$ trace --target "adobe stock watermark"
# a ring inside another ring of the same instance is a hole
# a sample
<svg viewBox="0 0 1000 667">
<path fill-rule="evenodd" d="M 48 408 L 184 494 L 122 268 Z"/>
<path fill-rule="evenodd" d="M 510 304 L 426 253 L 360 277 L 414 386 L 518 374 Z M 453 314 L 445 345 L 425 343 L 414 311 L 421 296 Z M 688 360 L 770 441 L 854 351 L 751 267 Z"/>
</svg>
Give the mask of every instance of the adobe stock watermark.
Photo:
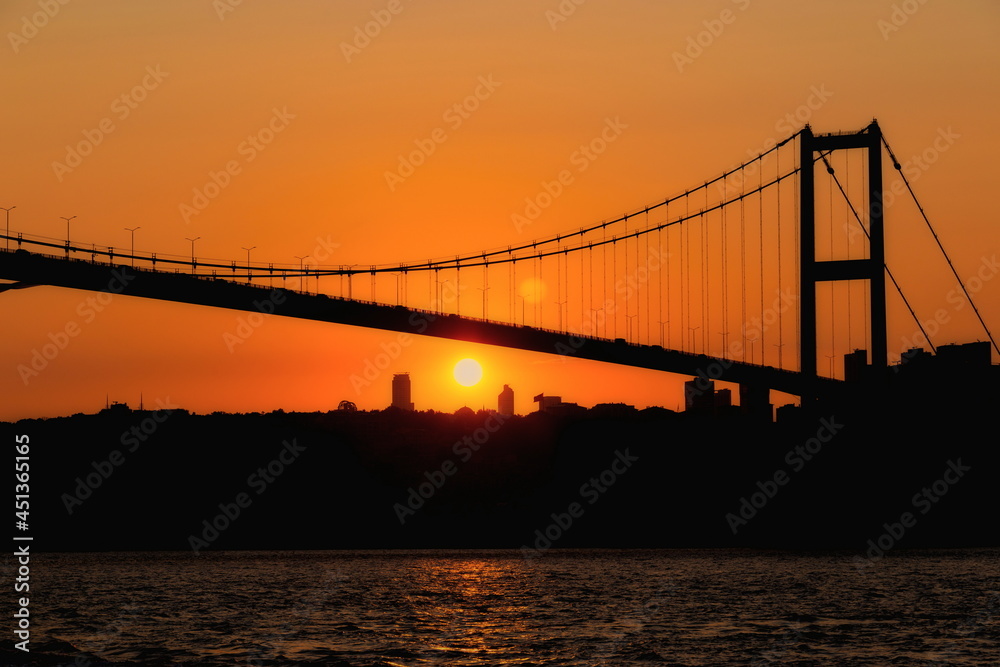
<svg viewBox="0 0 1000 667">
<path fill-rule="evenodd" d="M 379 346 L 380 352 L 365 359 L 360 373 L 352 373 L 349 379 L 357 395 L 361 395 L 362 391 L 370 387 L 395 361 L 401 357 L 404 350 L 412 345 L 414 341 L 413 335 L 405 332 L 400 332 L 394 336 L 394 340 L 381 342 Z"/>
<path fill-rule="evenodd" d="M 662 612 L 666 604 L 680 588 L 673 580 L 668 579 L 660 585 L 656 593 L 642 604 L 639 611 L 638 618 L 629 619 L 629 628 L 623 630 L 616 635 L 615 639 L 604 652 L 604 660 L 609 660 L 616 657 L 619 650 L 630 641 L 634 634 L 644 631 Z"/>
<path fill-rule="evenodd" d="M 419 510 L 445 485 L 448 480 L 460 470 L 460 464 L 466 464 L 480 450 L 501 427 L 508 417 L 498 414 L 492 414 L 484 420 L 482 425 L 453 444 L 452 451 L 458 462 L 451 458 L 445 459 L 436 470 L 425 471 L 423 477 L 426 479 L 417 485 L 408 488 L 405 503 L 396 502 L 393 506 L 393 510 L 401 525 Z"/>
<path fill-rule="evenodd" d="M 893 5 L 888 19 L 880 19 L 876 22 L 876 26 L 882 36 L 884 41 L 888 41 L 893 33 L 898 32 L 929 0 L 903 0 L 905 1 Z"/>
<path fill-rule="evenodd" d="M 333 242 L 330 234 L 323 237 L 316 236 L 316 243 L 310 256 L 318 263 L 325 263 L 331 259 L 335 250 L 341 247 L 340 243 Z"/>
<path fill-rule="evenodd" d="M 796 304 L 799 296 L 789 289 L 783 291 L 775 290 L 776 297 L 760 316 L 753 316 L 743 327 L 743 338 L 749 340 L 759 339 L 774 325 L 778 322 L 780 316 L 786 312 Z"/>
<path fill-rule="evenodd" d="M 353 38 L 350 42 L 342 41 L 339 46 L 346 60 L 350 64 L 355 56 L 359 55 L 391 24 L 395 17 L 402 13 L 405 7 L 401 0 L 390 0 L 383 9 L 371 10 L 372 20 L 368 21 L 362 25 L 355 26 Z"/>
<path fill-rule="evenodd" d="M 775 135 L 768 138 L 758 150 L 747 149 L 746 153 L 749 159 L 755 161 L 744 168 L 733 172 L 716 183 L 719 194 L 725 196 L 731 188 L 734 193 L 742 191 L 748 178 L 756 177 L 767 158 L 755 160 L 758 156 L 770 151 L 778 144 L 779 138 L 783 139 L 792 135 L 811 121 L 814 115 L 834 96 L 834 92 L 828 89 L 825 83 L 811 86 L 803 103 L 774 122 Z"/>
<path fill-rule="evenodd" d="M 914 154 L 907 160 L 899 165 L 898 169 L 907 177 L 911 184 L 919 180 L 940 158 L 944 154 L 963 136 L 957 133 L 950 126 L 946 128 L 938 127 L 937 134 L 931 144 L 918 154 Z M 893 202 L 892 197 L 898 196 L 906 192 L 905 184 L 900 181 L 895 181 L 890 191 L 891 197 L 885 197 L 881 203 L 884 208 L 891 206 Z"/>
<path fill-rule="evenodd" d="M 736 358 L 745 357 L 746 349 L 744 341 L 751 341 L 751 363 L 754 362 L 752 343 L 762 339 L 764 334 L 779 320 L 779 316 L 787 310 L 798 301 L 798 296 L 789 290 L 781 292 L 775 290 L 777 296 L 773 302 L 759 317 L 755 316 L 748 322 L 744 323 L 742 327 L 742 340 L 733 340 L 724 351 L 726 358 L 713 360 L 704 370 L 699 368 L 695 376 L 696 383 L 692 395 L 699 396 L 711 387 L 710 382 L 721 378 L 725 371 L 732 367 Z"/>
<path fill-rule="evenodd" d="M 558 4 L 555 9 L 549 9 L 545 11 L 544 16 L 552 30 L 555 31 L 560 24 L 565 22 L 588 0 L 561 0 Z"/>
<path fill-rule="evenodd" d="M 81 477 L 75 477 L 76 485 L 71 492 L 65 492 L 60 496 L 68 514 L 72 515 L 75 509 L 82 506 L 126 461 L 126 454 L 135 453 L 159 428 L 179 406 L 172 404 L 169 397 L 157 400 L 158 409 L 144 414 L 143 418 L 122 433 L 119 440 L 125 451 L 113 449 L 104 460 L 91 462 L 92 471 Z"/>
<path fill-rule="evenodd" d="M 927 147 L 903 162 L 893 165 L 912 184 L 916 183 L 962 136 L 949 127 L 945 128 L 938 127 L 936 136 Z M 909 193 L 903 178 L 896 178 L 888 189 L 884 188 L 871 205 L 872 213 L 880 216 L 895 203 L 897 197 Z M 844 223 L 843 228 L 847 233 L 849 243 L 853 243 L 857 240 L 868 238 L 860 226 L 849 221 Z M 859 211 L 867 229 L 870 223 L 870 211 Z"/>
<path fill-rule="evenodd" d="M 929 338 L 933 338 L 946 325 L 950 323 L 954 315 L 970 305 L 958 283 L 945 294 L 945 301 L 951 306 L 950 310 L 945 308 L 938 308 L 930 319 L 920 321 L 926 336 L 919 330 L 913 332 L 908 336 L 902 336 L 900 354 L 903 361 L 900 365 L 893 366 L 894 370 L 898 371 L 907 358 L 903 354 L 909 349 L 930 346 Z M 1000 271 L 1000 262 L 998 262 L 997 255 L 993 254 L 990 258 L 982 256 L 980 265 L 976 271 L 964 280 L 965 288 L 972 297 L 983 290 L 986 284 L 995 278 Z"/>
<path fill-rule="evenodd" d="M 570 336 L 564 341 L 557 342 L 554 348 L 556 353 L 564 357 L 574 355 L 586 342 L 588 336 L 596 336 L 600 326 L 606 324 L 607 320 L 621 311 L 625 303 L 638 293 L 638 290 L 649 282 L 653 274 L 658 272 L 670 255 L 658 247 L 650 247 L 644 265 L 638 267 L 630 274 L 615 282 L 614 293 L 623 297 L 622 305 L 618 305 L 618 300 L 613 298 L 606 300 L 599 309 L 594 309 L 590 318 L 583 321 L 579 329 L 569 327 Z"/>
<path fill-rule="evenodd" d="M 114 295 L 122 293 L 135 277 L 130 268 L 125 266 L 118 266 L 110 271 L 111 277 L 104 290 L 98 291 L 95 296 L 88 296 L 79 302 L 75 311 L 82 320 L 69 319 L 61 330 L 47 334 L 49 341 L 37 348 L 33 348 L 29 362 L 18 364 L 17 371 L 24 385 L 28 386 L 32 379 L 37 377 L 69 346 L 73 339 L 82 333 L 84 325 L 92 323 L 112 302 Z"/>
<path fill-rule="evenodd" d="M 272 289 L 266 299 L 252 301 L 255 312 L 251 312 L 247 315 L 236 317 L 236 327 L 232 332 L 228 331 L 222 334 L 222 339 L 231 355 L 235 352 L 238 346 L 246 342 L 266 320 L 266 318 L 274 314 L 277 306 L 284 304 L 287 299 L 287 295 L 283 289 Z"/>
<path fill-rule="evenodd" d="M 682 51 L 675 51 L 672 56 L 679 73 L 683 73 L 687 67 L 691 65 L 709 49 L 723 33 L 726 27 L 735 23 L 739 15 L 729 7 L 721 11 L 717 18 L 707 19 L 702 22 L 704 29 L 694 35 L 688 36 L 686 48 Z M 749 8 L 752 0 L 730 0 L 740 12 L 744 11 Z"/>
<path fill-rule="evenodd" d="M 919 511 L 919 516 L 909 511 L 903 512 L 897 521 L 883 524 L 884 532 L 876 538 L 867 540 L 868 548 L 863 556 L 856 555 L 852 559 L 858 571 L 865 571 L 883 558 L 904 537 L 906 533 L 917 525 L 919 517 L 927 514 L 973 467 L 963 465 L 960 458 L 955 461 L 949 460 L 941 477 L 912 496 L 911 503 L 913 509 Z"/>
<path fill-rule="evenodd" d="M 37 4 L 40 10 L 29 16 L 23 15 L 21 21 L 21 29 L 17 32 L 9 32 L 7 37 L 15 54 L 19 54 L 21 48 L 40 33 L 60 12 L 63 6 L 67 5 L 71 0 L 38 0 Z"/>
<path fill-rule="evenodd" d="M 367 357 L 362 364 L 361 373 L 352 373 L 349 379 L 357 395 L 361 395 L 362 391 L 372 386 L 384 372 L 388 370 L 414 342 L 414 334 L 423 334 L 439 316 L 433 313 L 423 312 L 413 312 L 409 317 L 407 323 L 414 333 L 398 332 L 390 342 L 383 341 L 379 345 L 380 351 L 373 356 Z M 442 312 L 444 306 L 457 301 L 461 292 L 467 290 L 468 286 L 445 281 L 441 287 L 441 298 L 435 297 L 431 304 L 431 308 Z"/>
<path fill-rule="evenodd" d="M 101 145 L 109 135 L 115 132 L 118 127 L 115 122 L 124 122 L 162 83 L 171 74 L 161 71 L 160 65 L 146 67 L 146 73 L 141 82 L 117 97 L 110 104 L 111 116 L 107 116 L 100 120 L 94 128 L 82 130 L 83 139 L 75 144 L 65 146 L 65 156 L 62 162 L 54 160 L 51 165 L 57 181 L 61 183 L 67 175 L 83 164 L 83 160 L 94 152 L 97 146 Z"/>
<path fill-rule="evenodd" d="M 771 476 L 764 481 L 756 480 L 757 491 L 751 493 L 749 499 L 745 496 L 739 497 L 739 509 L 735 512 L 729 512 L 724 517 L 734 535 L 763 509 L 791 479 L 791 474 L 783 468 L 777 468 Z M 808 438 L 804 443 L 797 445 L 785 454 L 784 462 L 791 467 L 791 473 L 798 473 L 821 451 L 824 445 L 829 443 L 845 425 L 836 422 L 836 416 L 820 419 L 820 424 L 813 437 Z"/>
<path fill-rule="evenodd" d="M 316 244 L 311 251 L 302 261 L 302 265 L 305 270 L 300 279 L 300 286 L 304 280 L 308 280 L 310 271 L 314 271 L 314 276 L 317 280 L 317 292 L 318 294 L 319 265 L 326 263 L 332 258 L 335 250 L 341 247 L 341 244 L 334 242 L 329 234 L 324 237 L 315 237 Z M 283 279 L 294 277 L 283 274 Z M 308 286 L 303 290 L 309 294 Z"/>
<path fill-rule="evenodd" d="M 211 518 L 202 521 L 202 529 L 198 535 L 193 533 L 188 536 L 188 545 L 196 555 L 216 541 L 253 503 L 254 498 L 246 492 L 239 492 L 232 501 L 218 504 L 219 513 Z M 307 448 L 298 444 L 296 438 L 292 438 L 290 442 L 286 440 L 282 442 L 283 447 L 275 458 L 249 475 L 245 484 L 258 496 L 262 495 L 299 457 Z"/>
<path fill-rule="evenodd" d="M 822 108 L 835 93 L 827 89 L 826 84 L 811 85 L 809 94 L 804 103 L 800 105 L 777 121 L 774 127 L 781 136 L 790 136 L 810 122 L 814 114 Z"/>
<path fill-rule="evenodd" d="M 525 206 L 522 212 L 511 213 L 511 220 L 517 232 L 521 233 L 525 227 L 531 224 L 564 193 L 565 189 L 575 183 L 574 169 L 577 174 L 585 172 L 593 162 L 606 152 L 610 144 L 614 143 L 629 126 L 622 122 L 617 115 L 614 119 L 606 118 L 602 130 L 591 140 L 582 144 L 570 154 L 568 159 L 570 166 L 560 170 L 552 181 L 544 180 L 540 183 L 540 190 L 534 195 L 525 198 Z"/>
<path fill-rule="evenodd" d="M 308 626 L 317 615 L 323 614 L 335 588 L 347 580 L 347 575 L 338 567 L 331 569 L 324 567 L 321 581 L 323 585 L 310 587 L 305 596 L 297 598 L 289 611 L 282 614 L 282 623 L 272 626 L 273 630 L 267 634 L 255 636 L 254 656 L 247 658 L 245 664 L 251 667 L 268 667 L 288 660 L 290 653 L 285 647 L 298 644 L 297 632 L 304 626 Z"/>
<path fill-rule="evenodd" d="M 228 14 L 234 12 L 238 7 L 242 5 L 244 0 L 213 0 L 212 7 L 215 11 L 220 21 L 224 21 L 227 15 Z"/>
<path fill-rule="evenodd" d="M 223 191 L 231 185 L 233 178 L 242 173 L 244 167 L 256 160 L 259 155 L 269 147 L 279 134 L 286 130 L 296 115 L 289 112 L 286 106 L 281 109 L 273 107 L 271 118 L 255 132 L 247 136 L 236 148 L 237 155 L 242 159 L 230 159 L 219 171 L 209 170 L 208 179 L 201 187 L 193 188 L 193 196 L 190 203 L 183 202 L 179 204 L 179 213 L 186 224 L 190 223 L 191 219 L 204 211 L 212 201 L 219 197 Z"/>
<path fill-rule="evenodd" d="M 441 127 L 437 127 L 425 138 L 414 139 L 415 149 L 405 154 L 398 154 L 398 165 L 395 171 L 384 171 L 384 177 L 390 192 L 395 192 L 396 188 L 404 182 L 437 151 L 438 147 L 449 139 L 448 131 Z M 441 116 L 450 131 L 455 132 L 481 107 L 482 103 L 489 99 L 503 83 L 495 81 L 492 74 L 477 77 L 478 84 L 471 94 L 447 108 Z"/>
<path fill-rule="evenodd" d="M 707 392 L 714 390 L 714 381 L 720 379 L 724 374 L 728 370 L 735 364 L 735 361 L 728 359 L 714 359 L 704 368 L 699 367 L 693 376 L 692 385 L 685 384 L 685 401 L 702 396 Z M 737 345 L 739 342 L 735 342 L 731 345 Z"/>
<path fill-rule="evenodd" d="M 522 545 L 520 549 L 524 559 L 529 560 L 540 557 L 556 543 L 585 513 L 585 506 L 577 501 L 572 501 L 563 512 L 550 514 L 552 522 L 542 529 L 535 529 L 533 546 Z M 594 504 L 617 483 L 639 458 L 630 454 L 628 449 L 615 451 L 615 456 L 608 468 L 581 485 L 579 492 L 580 497 L 590 505 Z"/>
</svg>

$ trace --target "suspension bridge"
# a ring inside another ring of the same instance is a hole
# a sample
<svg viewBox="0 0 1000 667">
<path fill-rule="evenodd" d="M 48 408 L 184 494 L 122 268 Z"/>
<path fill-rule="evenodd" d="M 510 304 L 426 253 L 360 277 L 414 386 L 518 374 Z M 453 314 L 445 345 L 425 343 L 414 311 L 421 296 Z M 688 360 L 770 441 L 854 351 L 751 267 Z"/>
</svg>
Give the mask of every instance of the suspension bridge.
<svg viewBox="0 0 1000 667">
<path fill-rule="evenodd" d="M 815 135 L 809 126 L 702 184 L 638 209 L 567 232 L 473 253 L 389 264 L 329 265 L 314 263 L 266 263 L 247 261 L 203 259 L 195 256 L 193 239 L 190 257 L 75 242 L 60 240 L 6 230 L 0 260 L 0 291 L 48 285 L 285 316 L 510 347 L 738 383 L 765 402 L 770 389 L 801 396 L 803 401 L 846 393 L 851 389 L 832 361 L 856 350 L 866 350 L 870 378 L 877 382 L 889 365 L 886 321 L 887 295 L 896 294 L 933 350 L 934 346 L 885 260 L 883 154 L 887 155 L 916 202 L 916 197 L 876 121 L 859 131 Z M 916 205 L 996 351 L 996 343 L 918 201 Z"/>
</svg>

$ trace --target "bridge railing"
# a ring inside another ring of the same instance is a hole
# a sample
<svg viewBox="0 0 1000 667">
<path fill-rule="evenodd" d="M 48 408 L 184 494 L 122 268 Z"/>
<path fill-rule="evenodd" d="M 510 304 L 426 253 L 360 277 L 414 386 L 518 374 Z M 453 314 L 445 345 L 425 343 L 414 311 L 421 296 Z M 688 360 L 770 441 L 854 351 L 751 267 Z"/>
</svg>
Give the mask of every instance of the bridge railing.
<svg viewBox="0 0 1000 667">
<path fill-rule="evenodd" d="M 95 244 L 81 245 L 55 238 L 18 232 L 9 234 L 0 233 L 0 239 L 16 243 L 17 247 L 8 248 L 8 244 L 4 243 L 0 248 L 1 252 L 15 252 L 22 249 L 24 243 L 44 250 L 32 250 L 36 254 L 74 259 L 70 253 L 89 254 L 95 262 L 97 255 L 108 257 L 111 264 L 118 265 L 117 258 L 154 265 L 167 264 L 192 267 L 195 274 L 199 268 L 222 271 L 262 273 L 266 275 L 284 274 L 289 277 L 299 277 L 339 270 L 339 266 L 314 265 L 304 268 L 297 264 L 289 263 L 269 263 L 265 265 L 212 258 L 201 258 L 178 254 L 123 250 L 118 247 Z M 365 273 L 359 269 L 351 273 Z"/>
</svg>

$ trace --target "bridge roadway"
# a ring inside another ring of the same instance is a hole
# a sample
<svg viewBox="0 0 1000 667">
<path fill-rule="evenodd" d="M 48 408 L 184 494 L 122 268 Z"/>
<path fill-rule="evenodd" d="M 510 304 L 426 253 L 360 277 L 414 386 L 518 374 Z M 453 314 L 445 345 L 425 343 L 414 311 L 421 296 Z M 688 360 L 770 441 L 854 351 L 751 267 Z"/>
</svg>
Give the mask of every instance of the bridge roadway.
<svg viewBox="0 0 1000 667">
<path fill-rule="evenodd" d="M 644 345 L 422 310 L 241 283 L 231 279 L 167 272 L 75 259 L 66 259 L 22 251 L 0 252 L 0 278 L 14 283 L 0 286 L 0 291 L 44 285 L 116 294 L 251 312 L 268 312 L 272 306 L 275 315 L 479 343 L 616 364 L 743 384 L 759 389 L 768 388 L 795 395 L 836 396 L 848 387 L 844 382 L 826 378 L 808 378 L 797 372 L 648 345 Z"/>
</svg>

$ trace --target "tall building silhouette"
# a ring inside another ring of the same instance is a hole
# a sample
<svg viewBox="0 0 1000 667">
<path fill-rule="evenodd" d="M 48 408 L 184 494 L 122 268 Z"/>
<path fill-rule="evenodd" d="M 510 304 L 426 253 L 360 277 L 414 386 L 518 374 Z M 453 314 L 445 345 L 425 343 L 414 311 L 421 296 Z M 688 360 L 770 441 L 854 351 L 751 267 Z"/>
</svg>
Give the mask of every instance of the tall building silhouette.
<svg viewBox="0 0 1000 667">
<path fill-rule="evenodd" d="M 848 382 L 861 382 L 865 380 L 869 372 L 869 368 L 867 358 L 867 351 L 862 349 L 856 349 L 852 352 L 844 355 L 844 379 Z"/>
<path fill-rule="evenodd" d="M 502 391 L 498 397 L 498 413 L 503 416 L 512 416 L 514 413 L 514 392 L 509 386 L 505 384 Z"/>
<path fill-rule="evenodd" d="M 408 373 L 403 373 L 399 374 L 394 374 L 392 384 L 392 406 L 399 409 L 411 411 L 414 409 L 414 405 L 411 401 L 411 387 L 410 378 Z"/>
<path fill-rule="evenodd" d="M 714 381 L 701 379 L 684 382 L 685 404 L 685 410 L 692 413 L 713 414 L 715 410 L 715 385 Z"/>
</svg>

